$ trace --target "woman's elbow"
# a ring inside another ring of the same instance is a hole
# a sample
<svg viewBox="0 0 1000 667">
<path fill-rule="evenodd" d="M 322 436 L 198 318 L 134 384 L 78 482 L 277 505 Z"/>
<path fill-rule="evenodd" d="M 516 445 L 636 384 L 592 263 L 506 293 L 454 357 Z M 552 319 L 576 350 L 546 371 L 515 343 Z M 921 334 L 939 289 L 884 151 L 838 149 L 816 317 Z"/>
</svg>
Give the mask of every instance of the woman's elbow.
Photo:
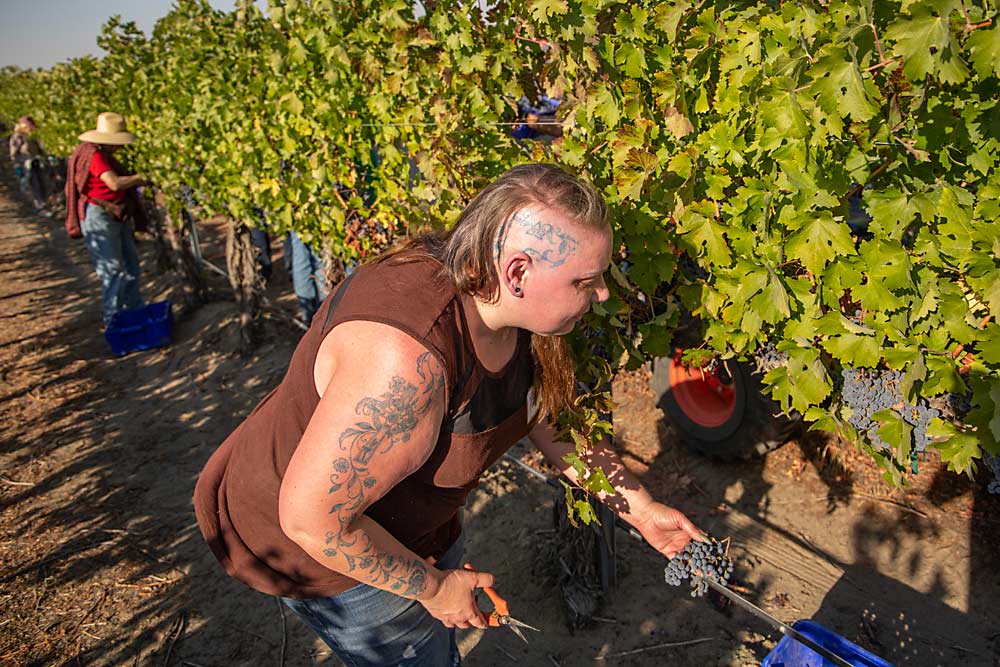
<svg viewBox="0 0 1000 667">
<path fill-rule="evenodd" d="M 304 514 L 301 510 L 301 503 L 297 501 L 294 491 L 287 490 L 283 486 L 279 493 L 278 506 L 278 523 L 283 533 L 291 540 L 301 546 L 306 537 L 307 531 L 303 519 Z"/>
</svg>

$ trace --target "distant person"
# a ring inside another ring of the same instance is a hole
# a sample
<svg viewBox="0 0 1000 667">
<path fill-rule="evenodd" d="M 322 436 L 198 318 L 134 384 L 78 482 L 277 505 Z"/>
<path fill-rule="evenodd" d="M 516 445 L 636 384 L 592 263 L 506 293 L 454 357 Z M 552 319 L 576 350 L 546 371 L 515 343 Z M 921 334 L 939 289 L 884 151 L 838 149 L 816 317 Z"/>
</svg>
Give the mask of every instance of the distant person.
<svg viewBox="0 0 1000 667">
<path fill-rule="evenodd" d="M 117 113 L 105 112 L 98 116 L 96 129 L 80 134 L 80 143 L 69 160 L 66 185 L 67 211 L 66 228 L 71 237 L 85 239 L 96 271 L 103 284 L 103 313 L 105 325 L 109 324 L 116 313 L 122 310 L 138 308 L 144 305 L 140 293 L 140 269 L 131 222 L 141 231 L 145 231 L 147 223 L 136 189 L 151 182 L 141 174 L 129 175 L 114 156 L 118 149 L 135 141 L 135 135 L 127 131 L 124 118 Z"/>
<path fill-rule="evenodd" d="M 318 253 L 295 232 L 291 232 L 286 239 L 284 250 L 286 254 L 286 264 L 289 268 L 294 290 L 298 301 L 300 318 L 306 326 L 310 325 L 315 314 L 327 295 L 324 263 Z"/>
<path fill-rule="evenodd" d="M 517 102 L 518 117 L 523 123 L 512 128 L 511 134 L 515 139 L 522 140 L 528 139 L 533 140 L 550 141 L 563 135 L 562 126 L 555 115 L 561 100 L 545 96 L 541 96 L 537 104 L 532 105 L 527 97 L 522 96 Z"/>
<path fill-rule="evenodd" d="M 21 116 L 17 122 L 9 140 L 9 147 L 10 159 L 14 163 L 16 172 L 21 182 L 22 189 L 32 197 L 35 208 L 44 214 L 49 215 L 45 208 L 48 195 L 48 184 L 46 178 L 47 157 L 41 143 L 34 134 L 37 129 L 35 121 L 29 116 Z"/>
</svg>

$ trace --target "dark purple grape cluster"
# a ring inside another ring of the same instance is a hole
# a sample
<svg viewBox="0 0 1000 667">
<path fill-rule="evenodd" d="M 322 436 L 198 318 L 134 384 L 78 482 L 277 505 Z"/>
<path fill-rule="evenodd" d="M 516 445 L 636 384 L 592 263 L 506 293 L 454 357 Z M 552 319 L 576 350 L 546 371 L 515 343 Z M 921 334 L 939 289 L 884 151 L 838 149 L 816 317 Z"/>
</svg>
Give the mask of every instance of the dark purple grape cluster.
<svg viewBox="0 0 1000 667">
<path fill-rule="evenodd" d="M 871 416 L 882 410 L 895 410 L 905 422 L 913 427 L 912 436 L 912 451 L 923 452 L 931 440 L 927 430 L 932 419 L 940 415 L 940 411 L 931 407 L 922 399 L 915 405 L 904 400 L 900 387 L 903 375 L 900 371 L 845 368 L 842 373 L 843 380 L 842 397 L 851 413 L 847 421 L 858 431 L 866 434 L 874 445 L 886 449 L 890 448 L 878 434 L 878 424 Z"/>
<path fill-rule="evenodd" d="M 988 485 L 987 489 L 990 494 L 1000 494 L 1000 455 L 985 454 L 983 460 L 990 469 L 994 477 Z"/>
<path fill-rule="evenodd" d="M 691 580 L 691 597 L 702 596 L 708 589 L 708 585 L 700 577 L 708 577 L 724 585 L 727 583 L 733 571 L 733 561 L 726 554 L 726 549 L 722 542 L 711 537 L 707 542 L 691 541 L 684 550 L 671 559 L 664 571 L 666 584 L 679 587 L 686 578 Z"/>
<path fill-rule="evenodd" d="M 755 359 L 757 371 L 763 374 L 778 367 L 785 366 L 788 360 L 787 354 L 777 350 L 774 345 L 768 343 L 757 350 L 755 354 Z"/>
</svg>

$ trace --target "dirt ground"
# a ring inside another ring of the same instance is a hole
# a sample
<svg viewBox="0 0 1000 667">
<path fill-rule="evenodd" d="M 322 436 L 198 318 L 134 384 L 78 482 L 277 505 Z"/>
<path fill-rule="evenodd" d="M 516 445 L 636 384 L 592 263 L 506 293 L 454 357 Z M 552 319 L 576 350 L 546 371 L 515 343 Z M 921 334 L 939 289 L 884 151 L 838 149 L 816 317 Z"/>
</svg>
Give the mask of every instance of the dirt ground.
<svg viewBox="0 0 1000 667">
<path fill-rule="evenodd" d="M 190 500 L 197 475 L 211 452 L 281 377 L 300 333 L 272 311 L 264 323 L 264 340 L 253 358 L 242 361 L 236 355 L 235 306 L 220 279 L 212 277 L 215 299 L 192 313 L 177 313 L 173 346 L 113 359 L 101 334 L 99 287 L 82 242 L 68 240 L 60 221 L 37 217 L 15 200 L 9 180 L 0 181 L 0 504 L 0 665 L 128 665 L 187 666 L 340 664 L 278 601 L 229 581 L 205 547 L 195 522 Z M 877 470 L 853 449 L 810 434 L 759 461 L 725 465 L 685 453 L 664 423 L 640 371 L 615 385 L 617 440 L 627 463 L 661 499 L 684 510 L 697 524 L 719 538 L 730 536 L 736 563 L 735 583 L 755 602 L 784 621 L 811 618 L 900 665 L 1000 665 L 1000 570 L 997 566 L 1000 500 L 928 458 L 907 490 L 891 490 L 880 481 Z M 515 615 L 543 630 L 526 645 L 505 629 L 462 632 L 461 647 L 468 667 L 611 665 L 759 665 L 781 635 L 739 609 L 712 604 L 663 583 L 663 559 L 618 531 L 619 584 L 591 627 L 569 632 L 559 595 L 542 559 L 552 539 L 555 492 L 509 462 L 500 461 L 470 498 L 466 514 L 468 561 L 494 574 Z M 178 289 L 172 278 L 154 273 L 151 241 L 140 242 L 146 300 L 165 298 Z M 279 262 L 268 294 L 278 307 L 294 313 L 294 299 Z M 206 257 L 221 254 L 218 235 L 207 234 Z M 534 460 L 520 445 L 513 453 Z"/>
</svg>

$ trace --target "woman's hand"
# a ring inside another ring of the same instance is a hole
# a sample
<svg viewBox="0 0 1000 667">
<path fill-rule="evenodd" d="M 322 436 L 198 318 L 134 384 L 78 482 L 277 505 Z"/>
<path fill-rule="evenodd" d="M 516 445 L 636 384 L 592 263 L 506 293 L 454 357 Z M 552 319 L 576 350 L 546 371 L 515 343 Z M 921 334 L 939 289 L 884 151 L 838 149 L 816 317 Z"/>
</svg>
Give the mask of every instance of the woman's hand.
<svg viewBox="0 0 1000 667">
<path fill-rule="evenodd" d="M 635 524 L 636 528 L 651 546 L 668 558 L 672 558 L 684 549 L 691 540 L 705 541 L 706 535 L 692 524 L 682 512 L 658 502 L 652 502 L 644 508 L 640 518 Z"/>
<path fill-rule="evenodd" d="M 439 619 L 447 628 L 487 627 L 487 620 L 475 601 L 475 589 L 494 585 L 494 578 L 491 574 L 466 570 L 445 570 L 437 589 L 431 598 L 418 600 L 434 618 Z"/>
</svg>

